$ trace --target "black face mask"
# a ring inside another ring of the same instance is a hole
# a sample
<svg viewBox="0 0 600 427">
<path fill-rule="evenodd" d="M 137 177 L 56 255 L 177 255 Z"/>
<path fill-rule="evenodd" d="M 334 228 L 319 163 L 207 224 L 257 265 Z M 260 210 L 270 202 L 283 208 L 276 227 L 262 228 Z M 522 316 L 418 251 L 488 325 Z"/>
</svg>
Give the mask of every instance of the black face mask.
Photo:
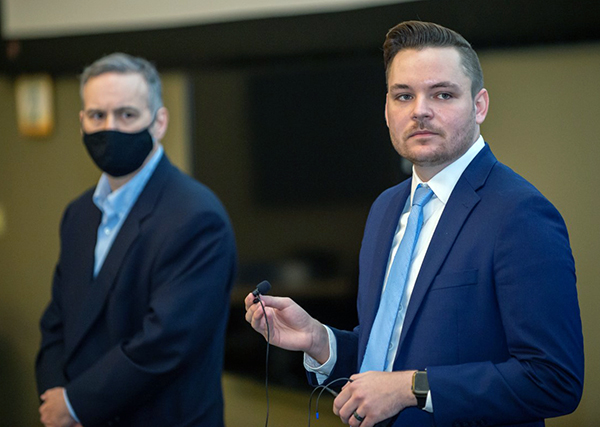
<svg viewBox="0 0 600 427">
<path fill-rule="evenodd" d="M 114 177 L 119 177 L 132 173 L 141 166 L 153 147 L 153 140 L 147 128 L 137 133 L 128 133 L 112 130 L 101 131 L 90 134 L 83 133 L 83 141 L 92 159 L 101 170 Z"/>
</svg>

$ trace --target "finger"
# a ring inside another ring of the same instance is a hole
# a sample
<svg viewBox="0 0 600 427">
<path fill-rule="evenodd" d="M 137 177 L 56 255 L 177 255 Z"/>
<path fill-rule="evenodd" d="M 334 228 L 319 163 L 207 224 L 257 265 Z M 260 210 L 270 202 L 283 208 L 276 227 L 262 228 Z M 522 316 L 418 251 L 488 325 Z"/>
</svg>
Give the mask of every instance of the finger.
<svg viewBox="0 0 600 427">
<path fill-rule="evenodd" d="M 257 331 L 262 332 L 266 329 L 266 326 L 264 320 L 264 314 L 259 310 L 253 313 L 251 318 L 250 321 L 251 326 Z"/>
<path fill-rule="evenodd" d="M 247 293 L 249 294 L 245 297 L 244 302 L 246 311 L 251 307 L 253 306 L 254 302 L 253 302 L 255 297 L 254 296 L 252 293 Z"/>
<path fill-rule="evenodd" d="M 333 405 L 333 411 L 335 415 L 340 416 L 340 412 L 346 403 L 347 403 L 351 396 L 351 393 L 346 389 L 345 391 L 346 384 L 342 389 L 342 390 L 334 400 Z"/>
<path fill-rule="evenodd" d="M 256 305 L 248 309 L 247 315 L 250 319 L 250 322 L 261 322 L 265 314 L 266 308 L 264 310 L 263 308 L 260 304 L 256 304 Z"/>
<path fill-rule="evenodd" d="M 247 322 L 251 325 L 253 329 L 261 334 L 266 337 L 266 323 L 264 319 L 265 315 L 261 307 L 253 308 L 255 307 L 249 309 L 246 313 L 245 318 Z"/>
<path fill-rule="evenodd" d="M 356 410 L 357 410 L 355 404 L 352 404 L 348 402 L 345 405 L 340 408 L 338 416 L 339 416 L 342 421 L 346 424 L 350 424 L 354 421 L 351 420 L 357 421 L 353 415 Z"/>
<path fill-rule="evenodd" d="M 361 414 L 359 409 L 356 409 L 349 418 L 348 423 L 350 426 L 357 427 L 359 426 L 364 427 L 368 424 L 368 419 L 367 421 L 366 417 L 359 415 Z"/>
<path fill-rule="evenodd" d="M 277 310 L 282 310 L 296 303 L 288 297 L 278 297 L 266 295 L 260 295 L 260 299 L 264 302 L 265 307 L 271 307 Z"/>
<path fill-rule="evenodd" d="M 367 371 L 369 372 L 357 373 L 353 374 L 349 379 L 349 382 L 352 382 L 360 379 L 365 376 L 370 372 L 373 372 L 371 371 Z"/>
<path fill-rule="evenodd" d="M 254 307 L 249 307 L 246 312 L 245 315 L 245 319 L 248 323 L 252 323 L 252 320 L 256 311 L 256 308 Z"/>
</svg>

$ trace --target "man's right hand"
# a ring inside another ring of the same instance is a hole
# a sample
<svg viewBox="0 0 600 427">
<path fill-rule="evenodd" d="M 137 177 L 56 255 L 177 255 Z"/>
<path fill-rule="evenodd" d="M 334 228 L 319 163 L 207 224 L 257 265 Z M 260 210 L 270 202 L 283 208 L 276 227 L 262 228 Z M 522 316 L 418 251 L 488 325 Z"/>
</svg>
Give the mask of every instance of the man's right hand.
<svg viewBox="0 0 600 427">
<path fill-rule="evenodd" d="M 306 353 L 321 364 L 325 363 L 329 357 L 329 339 L 326 329 L 323 324 L 313 318 L 301 307 L 290 298 L 266 296 L 260 296 L 265 308 L 264 313 L 260 303 L 254 303 L 255 296 L 251 293 L 245 298 L 246 320 L 253 328 L 267 339 L 267 329 L 264 315 L 266 311 L 270 332 L 269 342 L 276 346 L 287 350 L 302 351 Z"/>
<path fill-rule="evenodd" d="M 47 427 L 74 427 L 81 426 L 71 416 L 64 398 L 64 388 L 60 387 L 55 387 L 44 392 L 40 397 L 43 402 L 39 409 L 40 415 L 40 421 Z"/>
</svg>

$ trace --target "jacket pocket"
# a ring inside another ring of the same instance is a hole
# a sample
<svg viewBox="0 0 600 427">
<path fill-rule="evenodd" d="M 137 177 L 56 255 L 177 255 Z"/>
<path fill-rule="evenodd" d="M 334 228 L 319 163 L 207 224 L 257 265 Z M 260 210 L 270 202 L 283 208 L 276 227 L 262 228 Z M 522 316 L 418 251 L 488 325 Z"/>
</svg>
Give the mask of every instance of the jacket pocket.
<svg viewBox="0 0 600 427">
<path fill-rule="evenodd" d="M 477 284 L 478 274 L 477 268 L 472 270 L 467 270 L 455 272 L 448 273 L 444 273 L 437 276 L 433 282 L 430 289 L 433 290 L 466 286 L 471 286 Z"/>
</svg>

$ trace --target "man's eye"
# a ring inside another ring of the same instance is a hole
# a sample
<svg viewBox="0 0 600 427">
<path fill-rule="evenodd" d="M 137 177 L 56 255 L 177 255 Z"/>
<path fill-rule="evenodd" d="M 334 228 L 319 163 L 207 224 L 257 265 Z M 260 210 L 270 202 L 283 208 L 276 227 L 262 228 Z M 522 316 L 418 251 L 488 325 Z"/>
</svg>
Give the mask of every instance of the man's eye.
<svg viewBox="0 0 600 427">
<path fill-rule="evenodd" d="M 451 99 L 453 96 L 449 93 L 440 93 L 439 95 L 438 93 L 438 98 L 445 100 Z"/>
<path fill-rule="evenodd" d="M 408 94 L 398 94 L 396 97 L 397 100 L 404 101 L 408 101 L 412 99 L 412 95 Z"/>
<path fill-rule="evenodd" d="M 96 112 L 89 115 L 89 117 L 93 120 L 102 120 L 104 118 L 104 114 L 99 112 Z"/>
<path fill-rule="evenodd" d="M 136 117 L 137 116 L 135 113 L 129 112 L 124 112 L 121 114 L 121 118 L 125 120 L 130 120 Z"/>
</svg>

